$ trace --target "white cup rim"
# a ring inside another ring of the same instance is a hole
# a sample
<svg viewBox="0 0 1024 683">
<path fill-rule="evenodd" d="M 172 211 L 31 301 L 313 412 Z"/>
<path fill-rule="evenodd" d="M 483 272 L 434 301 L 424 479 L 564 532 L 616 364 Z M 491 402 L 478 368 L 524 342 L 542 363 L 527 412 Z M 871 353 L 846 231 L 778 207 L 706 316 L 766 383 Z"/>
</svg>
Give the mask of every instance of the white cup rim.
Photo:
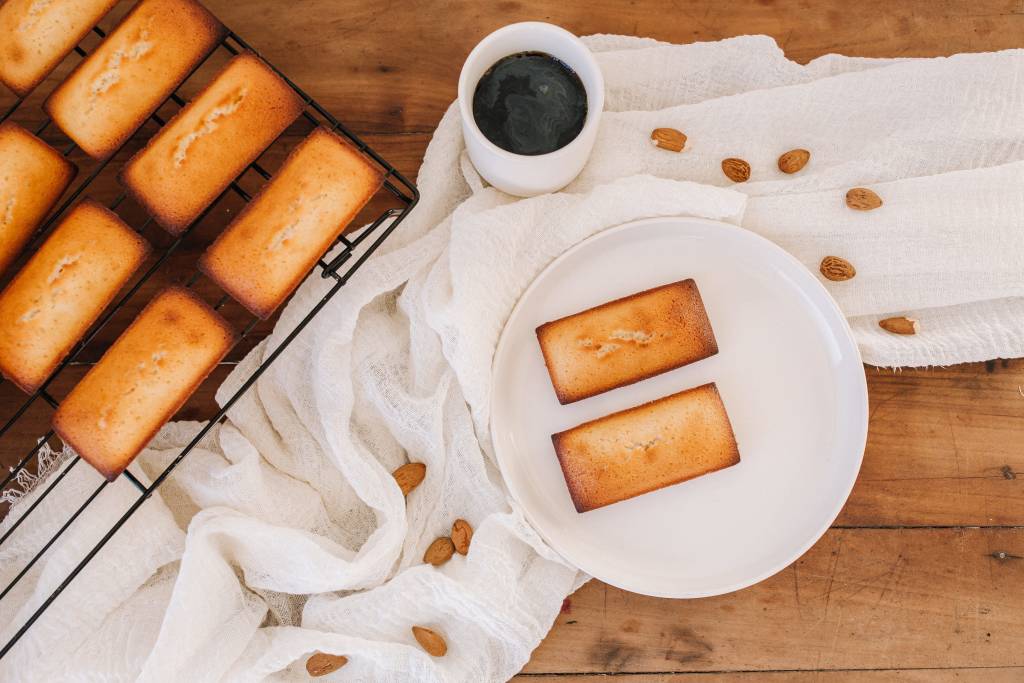
<svg viewBox="0 0 1024 683">
<path fill-rule="evenodd" d="M 461 70 L 458 85 L 458 97 L 459 109 L 465 126 L 469 128 L 487 150 L 503 159 L 525 159 L 552 160 L 561 155 L 571 154 L 571 148 L 586 139 L 589 131 L 599 125 L 600 114 L 604 107 L 604 83 L 603 74 L 592 52 L 576 35 L 557 25 L 545 22 L 528 21 L 510 24 L 496 30 L 485 37 L 475 46 L 466 59 Z M 513 153 L 499 147 L 489 140 L 480 130 L 473 116 L 471 102 L 477 83 L 469 84 L 468 67 L 477 61 L 481 52 L 491 43 L 502 38 L 505 34 L 526 28 L 547 31 L 558 34 L 563 38 L 578 45 L 592 70 L 596 84 L 595 93 L 586 88 L 588 100 L 588 111 L 584 126 L 574 139 L 563 147 L 548 153 L 539 155 L 523 155 Z"/>
</svg>

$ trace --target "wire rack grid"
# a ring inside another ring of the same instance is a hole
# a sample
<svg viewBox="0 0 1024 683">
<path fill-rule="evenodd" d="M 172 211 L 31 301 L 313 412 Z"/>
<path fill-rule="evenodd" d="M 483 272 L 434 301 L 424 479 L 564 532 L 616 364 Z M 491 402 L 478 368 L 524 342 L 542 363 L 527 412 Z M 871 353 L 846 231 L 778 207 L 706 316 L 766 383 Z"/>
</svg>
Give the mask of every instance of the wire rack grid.
<svg viewBox="0 0 1024 683">
<path fill-rule="evenodd" d="M 330 261 L 321 258 L 311 272 L 333 281 L 326 293 L 315 303 L 175 457 L 147 486 L 126 469 L 122 476 L 138 489 L 139 495 L 0 649 L 2 659 L 86 566 L 162 484 L 185 457 L 228 412 L 408 215 L 420 198 L 417 187 L 230 29 L 214 51 L 223 50 L 230 56 L 252 51 L 290 85 L 306 104 L 301 119 L 315 127 L 325 127 L 344 136 L 380 168 L 384 177 L 383 189 L 392 204 L 353 237 L 342 235 L 328 253 L 339 249 Z M 4 446 L 5 437 L 39 401 L 53 411 L 60 401 L 50 393 L 50 386 L 66 367 L 78 361 L 83 351 L 154 275 L 163 268 L 189 234 L 222 199 L 231 192 L 247 204 L 253 197 L 240 181 L 250 169 L 266 182 L 273 175 L 256 160 L 232 182 L 228 189 L 183 233 L 161 249 L 154 261 L 101 317 L 40 388 L 34 392 L 0 426 L 0 447 Z M 0 537 L 1 546 L 24 524 L 30 524 L 33 512 L 49 497 L 59 492 L 63 480 L 81 460 L 76 454 L 53 472 L 30 504 L 12 509 L 18 515 Z M 1 602 L 107 487 L 110 482 L 102 481 L 42 545 L 0 593 Z M 102 161 L 69 193 L 32 239 L 22 254 L 32 254 L 66 210 L 82 196 L 118 155 L 114 154 Z M 9 471 L 0 486 L 0 492 L 18 484 L 20 474 L 29 472 L 41 449 L 55 435 L 51 427 Z M 172 102 L 178 109 L 187 103 L 178 88 L 156 112 Z M 0 123 L 12 116 L 25 100 L 20 97 L 0 117 Z M 244 340 L 261 320 L 254 315 L 238 337 Z M 123 192 L 106 205 L 116 211 L 129 196 Z M 203 277 L 194 267 L 184 286 L 191 288 Z M 38 137 L 48 128 L 52 121 L 48 117 L 34 130 Z M 165 117 L 155 112 L 149 119 L 159 127 L 165 124 Z M 231 300 L 226 293 L 212 306 L 219 310 Z M 154 221 L 148 216 L 135 229 L 141 233 Z M 81 58 L 89 53 L 81 44 L 74 49 Z M 72 142 L 62 153 L 66 158 L 77 148 Z M 183 82 L 187 82 L 209 59 L 209 55 Z M 106 33 L 98 26 L 92 32 L 102 40 Z"/>
</svg>

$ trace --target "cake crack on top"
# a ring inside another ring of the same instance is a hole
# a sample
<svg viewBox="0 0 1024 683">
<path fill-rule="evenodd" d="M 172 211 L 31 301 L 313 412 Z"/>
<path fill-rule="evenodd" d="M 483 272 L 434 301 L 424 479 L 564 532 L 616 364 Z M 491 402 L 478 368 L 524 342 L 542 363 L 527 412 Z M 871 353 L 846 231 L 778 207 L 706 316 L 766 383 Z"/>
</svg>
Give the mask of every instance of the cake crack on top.
<svg viewBox="0 0 1024 683">
<path fill-rule="evenodd" d="M 209 112 L 203 118 L 200 124 L 192 131 L 181 138 L 176 146 L 173 158 L 175 167 L 179 168 L 186 162 L 188 150 L 197 140 L 214 132 L 219 126 L 218 120 L 231 115 L 238 110 L 244 101 L 249 91 L 245 88 L 239 88 L 224 98 Z"/>
<path fill-rule="evenodd" d="M 322 204 L 328 197 L 328 193 L 319 193 L 307 201 L 301 195 L 288 204 L 288 211 L 296 217 L 278 231 L 273 234 L 268 242 L 266 250 L 271 252 L 279 250 L 304 226 L 314 226 L 321 221 Z"/>
<path fill-rule="evenodd" d="M 139 29 L 133 42 L 125 47 L 115 50 L 109 57 L 104 69 L 93 80 L 89 90 L 90 94 L 90 102 L 87 111 L 92 112 L 100 96 L 106 93 L 115 85 L 121 81 L 121 72 L 122 64 L 126 58 L 130 61 L 136 62 L 151 51 L 154 45 L 150 40 L 150 29 L 154 19 L 150 16 L 146 26 Z"/>
<path fill-rule="evenodd" d="M 0 224 L 5 227 L 13 222 L 14 216 L 14 210 L 17 203 L 17 197 L 11 195 L 7 200 L 5 204 L 5 209 L 3 221 Z"/>
<path fill-rule="evenodd" d="M 54 284 L 62 275 L 67 267 L 72 266 L 81 259 L 81 253 L 75 253 L 63 257 L 54 264 L 54 267 L 51 273 L 46 280 L 47 284 Z"/>
</svg>

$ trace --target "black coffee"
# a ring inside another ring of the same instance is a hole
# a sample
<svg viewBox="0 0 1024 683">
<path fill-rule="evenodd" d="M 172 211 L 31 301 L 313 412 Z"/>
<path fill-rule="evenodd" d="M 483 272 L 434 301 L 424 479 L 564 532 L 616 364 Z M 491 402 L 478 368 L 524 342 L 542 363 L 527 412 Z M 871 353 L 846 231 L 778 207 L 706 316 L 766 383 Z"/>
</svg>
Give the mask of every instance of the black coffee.
<svg viewBox="0 0 1024 683">
<path fill-rule="evenodd" d="M 473 96 L 473 116 L 478 127 L 487 139 L 504 150 L 521 155 L 541 155 L 563 148 L 579 135 L 587 115 L 587 95 L 580 77 L 565 64 L 551 55 L 540 52 L 522 52 L 505 57 L 497 62 L 481 77 Z"/>
</svg>

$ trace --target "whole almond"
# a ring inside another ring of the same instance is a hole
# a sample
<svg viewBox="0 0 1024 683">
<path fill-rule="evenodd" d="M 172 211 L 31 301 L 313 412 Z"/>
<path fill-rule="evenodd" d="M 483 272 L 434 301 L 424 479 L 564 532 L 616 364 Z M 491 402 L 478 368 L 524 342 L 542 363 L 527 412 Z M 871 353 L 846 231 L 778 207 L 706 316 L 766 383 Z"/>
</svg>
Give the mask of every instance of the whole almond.
<svg viewBox="0 0 1024 683">
<path fill-rule="evenodd" d="M 882 199 L 873 191 L 867 188 L 851 188 L 846 194 L 846 203 L 849 208 L 864 211 L 872 210 L 881 207 L 883 203 Z"/>
<path fill-rule="evenodd" d="M 798 172 L 808 163 L 810 156 L 810 151 L 803 149 L 793 149 L 781 155 L 778 160 L 778 166 L 781 171 L 787 174 L 792 174 Z"/>
<path fill-rule="evenodd" d="M 883 319 L 879 321 L 879 326 L 883 329 L 894 334 L 907 335 L 913 335 L 917 333 L 918 329 L 918 320 L 901 316 Z"/>
<path fill-rule="evenodd" d="M 844 259 L 834 256 L 826 256 L 822 261 L 820 265 L 820 271 L 825 278 L 832 281 L 845 281 L 851 279 L 856 275 L 856 271 L 852 264 Z"/>
<path fill-rule="evenodd" d="M 348 661 L 348 657 L 320 652 L 316 652 L 306 661 L 306 669 L 308 674 L 312 677 L 317 677 L 326 675 L 335 671 L 346 665 Z"/>
<path fill-rule="evenodd" d="M 434 540 L 427 549 L 423 557 L 423 561 L 432 565 L 438 566 L 448 561 L 454 555 L 455 547 L 450 537 L 441 537 Z"/>
<path fill-rule="evenodd" d="M 731 180 L 738 183 L 747 181 L 750 178 L 751 170 L 749 163 L 739 158 L 728 158 L 721 161 L 722 172 Z"/>
<path fill-rule="evenodd" d="M 473 534 L 473 530 L 470 524 L 462 519 L 458 519 L 453 523 L 451 537 L 456 552 L 462 555 L 467 555 Z"/>
<path fill-rule="evenodd" d="M 412 626 L 412 632 L 416 640 L 427 653 L 435 657 L 441 657 L 445 655 L 447 651 L 447 644 L 442 636 L 430 629 L 419 626 Z"/>
<path fill-rule="evenodd" d="M 687 138 L 682 132 L 671 128 L 657 128 L 652 131 L 651 136 L 652 143 L 657 147 L 674 152 L 679 152 L 684 148 Z"/>
<path fill-rule="evenodd" d="M 404 496 L 406 496 L 422 482 L 425 476 L 426 467 L 424 463 L 407 463 L 394 471 L 393 476 L 400 487 Z"/>
</svg>

